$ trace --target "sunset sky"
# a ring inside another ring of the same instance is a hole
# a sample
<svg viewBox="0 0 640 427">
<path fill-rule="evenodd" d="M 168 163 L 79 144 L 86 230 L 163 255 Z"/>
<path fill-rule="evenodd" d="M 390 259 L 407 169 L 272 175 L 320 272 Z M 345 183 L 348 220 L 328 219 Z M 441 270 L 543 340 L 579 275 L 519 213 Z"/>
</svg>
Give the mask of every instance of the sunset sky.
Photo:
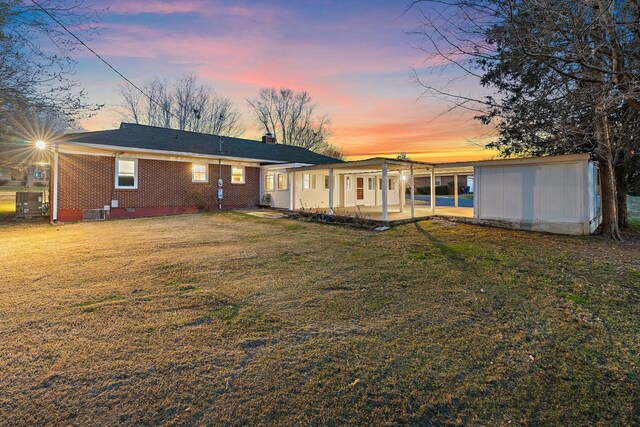
<svg viewBox="0 0 640 427">
<path fill-rule="evenodd" d="M 412 67 L 447 81 L 448 75 L 435 72 L 425 60 L 424 53 L 413 47 L 418 41 L 405 34 L 417 25 L 415 11 L 404 13 L 405 3 L 401 0 L 319 1 L 256 1 L 250 2 L 199 0 L 177 1 L 147 0 L 113 0 L 94 3 L 96 7 L 109 7 L 102 15 L 101 32 L 88 43 L 134 82 L 142 84 L 156 77 L 173 80 L 186 73 L 195 73 L 202 82 L 213 87 L 218 94 L 232 99 L 242 111 L 246 138 L 258 138 L 263 132 L 256 126 L 245 98 L 254 97 L 262 87 L 282 87 L 307 91 L 331 120 L 334 134 L 330 141 L 341 147 L 350 159 L 406 153 L 413 159 L 438 161 L 484 159 L 495 155 L 477 145 L 491 136 L 491 130 L 482 127 L 469 116 L 453 113 L 438 117 L 448 106 L 433 99 L 418 99 L 422 91 L 411 81 Z M 117 111 L 119 102 L 118 87 L 122 79 L 86 51 L 78 59 L 77 78 L 94 102 L 106 103 L 104 110 L 82 124 L 88 130 L 110 129 L 119 123 Z M 472 94 L 479 89 L 471 82 L 461 81 L 456 90 Z"/>
</svg>

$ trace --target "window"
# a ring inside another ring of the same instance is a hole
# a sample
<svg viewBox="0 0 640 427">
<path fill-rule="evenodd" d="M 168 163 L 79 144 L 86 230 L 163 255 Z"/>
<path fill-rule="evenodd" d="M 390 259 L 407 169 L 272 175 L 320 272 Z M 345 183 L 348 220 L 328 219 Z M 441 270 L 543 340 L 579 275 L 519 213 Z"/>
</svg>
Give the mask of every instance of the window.
<svg viewBox="0 0 640 427">
<path fill-rule="evenodd" d="M 245 182 L 245 168 L 243 167 L 232 166 L 231 171 L 231 183 L 234 184 L 244 184 Z"/>
<path fill-rule="evenodd" d="M 379 187 L 382 191 L 383 187 L 383 180 L 381 177 L 379 180 Z"/>
<path fill-rule="evenodd" d="M 327 190 L 330 188 L 330 179 L 329 175 L 324 175 L 324 189 Z"/>
<path fill-rule="evenodd" d="M 137 159 L 116 159 L 116 178 L 115 187 L 125 189 L 137 189 L 138 168 L 138 164 Z"/>
<path fill-rule="evenodd" d="M 395 180 L 390 179 L 388 180 L 389 184 L 388 189 L 391 190 L 393 190 L 395 186 Z"/>
<path fill-rule="evenodd" d="M 372 177 L 368 178 L 368 190 L 375 190 L 375 178 L 370 178 Z"/>
<path fill-rule="evenodd" d="M 192 181 L 195 182 L 204 182 L 204 183 L 208 182 L 208 169 L 207 165 L 201 164 L 193 164 L 192 167 Z"/>
<path fill-rule="evenodd" d="M 441 186 L 442 184 L 442 178 L 440 176 L 436 176 L 438 177 L 435 177 L 435 180 L 436 186 Z"/>
<path fill-rule="evenodd" d="M 346 178 L 345 176 L 345 182 L 346 190 L 351 190 L 351 177 L 347 176 Z"/>
<path fill-rule="evenodd" d="M 312 174 L 311 177 L 311 189 L 316 189 L 317 187 L 317 176 L 314 174 Z"/>
<path fill-rule="evenodd" d="M 303 177 L 303 189 L 310 189 L 310 175 L 308 174 L 304 174 Z"/>
<path fill-rule="evenodd" d="M 265 177 L 265 190 L 269 191 L 273 191 L 274 189 L 274 174 L 267 174 Z"/>
<path fill-rule="evenodd" d="M 287 190 L 288 186 L 288 175 L 286 174 L 278 174 L 277 177 L 277 186 L 278 190 Z"/>
</svg>

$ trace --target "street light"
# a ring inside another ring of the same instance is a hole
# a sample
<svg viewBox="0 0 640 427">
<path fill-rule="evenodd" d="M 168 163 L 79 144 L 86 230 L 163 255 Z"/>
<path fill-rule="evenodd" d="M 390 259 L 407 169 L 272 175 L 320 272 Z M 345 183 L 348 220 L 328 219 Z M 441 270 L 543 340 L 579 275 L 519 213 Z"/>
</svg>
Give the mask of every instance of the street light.
<svg viewBox="0 0 640 427">
<path fill-rule="evenodd" d="M 39 140 L 35 142 L 35 147 L 40 150 L 44 150 L 45 149 L 47 145 L 45 141 L 41 140 Z"/>
</svg>

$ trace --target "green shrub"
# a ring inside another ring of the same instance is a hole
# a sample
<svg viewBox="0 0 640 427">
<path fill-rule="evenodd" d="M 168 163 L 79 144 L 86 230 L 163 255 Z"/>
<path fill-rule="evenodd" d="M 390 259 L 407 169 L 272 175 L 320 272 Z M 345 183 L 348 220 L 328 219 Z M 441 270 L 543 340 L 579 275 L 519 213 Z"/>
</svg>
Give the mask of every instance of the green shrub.
<svg viewBox="0 0 640 427">
<path fill-rule="evenodd" d="M 441 186 L 436 186 L 436 195 L 446 195 L 450 194 L 449 187 L 446 185 L 439 185 Z M 430 195 L 431 190 L 430 186 L 424 186 L 420 187 L 416 187 L 416 191 L 415 194 L 422 195 Z"/>
<path fill-rule="evenodd" d="M 439 185 L 438 187 L 437 185 L 435 191 L 436 195 L 448 195 L 450 194 L 449 187 L 446 185 Z"/>
</svg>

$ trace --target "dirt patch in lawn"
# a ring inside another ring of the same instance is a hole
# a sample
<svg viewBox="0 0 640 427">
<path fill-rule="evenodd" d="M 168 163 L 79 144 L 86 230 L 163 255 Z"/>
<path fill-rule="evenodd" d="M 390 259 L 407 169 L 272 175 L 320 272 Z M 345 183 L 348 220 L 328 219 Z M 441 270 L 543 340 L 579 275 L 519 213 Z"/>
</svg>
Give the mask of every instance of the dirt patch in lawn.
<svg viewBox="0 0 640 427">
<path fill-rule="evenodd" d="M 281 219 L 263 219 L 237 213 L 226 213 L 53 226 L 29 225 L 0 227 L 0 425 L 162 424 L 263 425 L 630 425 L 639 422 L 640 286 L 640 242 L 632 235 L 621 245 L 597 238 L 557 236 L 460 225 L 453 227 L 430 222 L 406 225 L 381 233 Z"/>
</svg>

